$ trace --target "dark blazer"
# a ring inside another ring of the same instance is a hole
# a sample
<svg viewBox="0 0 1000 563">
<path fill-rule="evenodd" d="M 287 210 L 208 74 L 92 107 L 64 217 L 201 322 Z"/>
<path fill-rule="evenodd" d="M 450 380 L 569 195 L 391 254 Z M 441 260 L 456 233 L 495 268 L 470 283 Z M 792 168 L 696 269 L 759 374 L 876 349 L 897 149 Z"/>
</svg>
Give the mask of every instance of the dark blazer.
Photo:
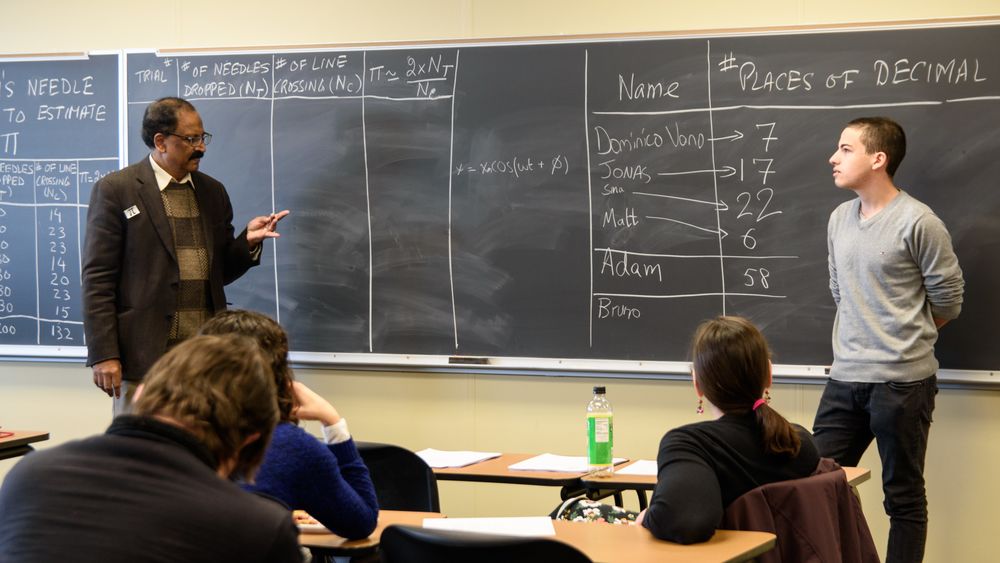
<svg viewBox="0 0 1000 563">
<path fill-rule="evenodd" d="M 84 328 L 88 350 L 87 366 L 116 357 L 122 362 L 123 379 L 139 382 L 151 366 L 165 351 L 169 328 L 176 308 L 179 272 L 172 233 L 152 167 L 147 156 L 138 162 L 99 180 L 93 188 L 88 211 L 82 270 Z M 213 312 L 227 308 L 223 286 L 238 278 L 259 261 L 251 256 L 244 232 L 234 238 L 233 213 L 229 197 L 222 183 L 200 172 L 193 172 L 192 177 L 208 244 L 210 307 Z"/>
</svg>

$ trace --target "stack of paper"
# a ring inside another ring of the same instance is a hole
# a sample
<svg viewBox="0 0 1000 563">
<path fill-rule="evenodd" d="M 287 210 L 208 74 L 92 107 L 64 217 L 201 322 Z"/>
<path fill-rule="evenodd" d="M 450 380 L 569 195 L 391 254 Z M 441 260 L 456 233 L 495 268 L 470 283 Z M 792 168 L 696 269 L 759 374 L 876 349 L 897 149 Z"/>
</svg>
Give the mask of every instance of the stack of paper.
<svg viewBox="0 0 1000 563">
<path fill-rule="evenodd" d="M 616 470 L 615 473 L 619 475 L 652 476 L 656 476 L 658 468 L 656 460 L 647 460 L 641 459 L 621 469 Z"/>
<path fill-rule="evenodd" d="M 473 464 L 489 459 L 499 457 L 501 454 L 497 452 L 457 451 L 445 451 L 428 448 L 415 453 L 424 460 L 430 467 L 435 468 L 461 467 Z"/>
<path fill-rule="evenodd" d="M 504 517 L 482 518 L 427 518 L 423 520 L 423 527 L 427 528 L 493 534 L 530 537 L 547 536 L 555 536 L 555 531 L 550 517 L 540 516 L 538 517 Z"/>
<path fill-rule="evenodd" d="M 590 469 L 588 463 L 587 458 L 583 456 L 564 456 L 546 453 L 522 461 L 509 466 L 508 469 L 513 470 L 536 471 L 568 472 L 575 473 L 587 473 Z M 612 463 L 617 464 L 628 460 L 627 458 L 614 458 Z"/>
</svg>

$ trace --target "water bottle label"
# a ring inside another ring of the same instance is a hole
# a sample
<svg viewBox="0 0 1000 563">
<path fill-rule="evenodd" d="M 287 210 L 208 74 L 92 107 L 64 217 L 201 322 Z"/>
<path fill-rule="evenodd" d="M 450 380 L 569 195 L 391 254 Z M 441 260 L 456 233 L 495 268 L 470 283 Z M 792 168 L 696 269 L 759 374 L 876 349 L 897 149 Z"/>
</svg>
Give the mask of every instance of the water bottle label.
<svg viewBox="0 0 1000 563">
<path fill-rule="evenodd" d="M 588 462 L 592 465 L 610 465 L 612 462 L 613 448 L 613 430 L 612 417 L 606 416 L 588 416 Z"/>
<path fill-rule="evenodd" d="M 594 430 L 593 428 L 595 442 L 600 443 L 608 442 L 610 437 L 610 420 L 607 418 L 595 418 L 594 419 Z"/>
</svg>

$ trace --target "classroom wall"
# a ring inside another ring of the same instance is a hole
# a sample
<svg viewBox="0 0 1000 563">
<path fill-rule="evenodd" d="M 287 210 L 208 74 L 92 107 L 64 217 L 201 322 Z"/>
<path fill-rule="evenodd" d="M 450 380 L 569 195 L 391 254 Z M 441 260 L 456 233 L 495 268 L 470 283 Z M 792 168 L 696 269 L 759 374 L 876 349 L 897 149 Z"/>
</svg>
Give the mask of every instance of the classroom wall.
<svg viewBox="0 0 1000 563">
<path fill-rule="evenodd" d="M 546 2 L 450 0 L 345 2 L 320 0 L 272 3 L 255 0 L 177 1 L 159 6 L 122 0 L 101 0 L 73 3 L 56 0 L 7 0 L 0 21 L 0 53 L 40 53 L 123 48 L 174 48 L 284 45 L 709 29 L 764 26 L 827 24 L 1000 14 L 998 0 L 840 2 L 836 4 L 795 0 L 736 2 L 705 0 L 700 2 L 556 0 Z M 665 429 L 697 420 L 695 395 L 687 382 L 547 377 L 299 369 L 298 377 L 336 404 L 359 439 L 397 443 L 416 450 L 425 447 L 580 454 L 584 446 L 582 414 L 593 384 L 605 383 L 616 410 L 616 454 L 651 459 Z M 939 396 L 926 467 L 931 518 L 926 562 L 993 560 L 994 504 L 1000 497 L 1000 483 L 991 475 L 1000 461 L 1000 392 L 944 389 Z M 89 370 L 80 363 L 0 362 L 0 424 L 13 428 L 50 430 L 52 437 L 41 449 L 102 431 L 110 421 L 110 401 L 93 387 Z M 545 514 L 558 503 L 557 490 L 538 487 L 441 483 L 442 509 L 451 516 Z M 809 427 L 823 387 L 817 385 L 776 385 L 773 405 L 794 421 Z M 874 480 L 861 486 L 862 503 L 883 556 L 889 523 L 882 510 L 878 459 L 872 447 L 861 464 L 872 469 Z M 16 460 L 0 461 L 1 479 Z M 634 495 L 626 495 L 627 503 L 634 506 Z"/>
</svg>

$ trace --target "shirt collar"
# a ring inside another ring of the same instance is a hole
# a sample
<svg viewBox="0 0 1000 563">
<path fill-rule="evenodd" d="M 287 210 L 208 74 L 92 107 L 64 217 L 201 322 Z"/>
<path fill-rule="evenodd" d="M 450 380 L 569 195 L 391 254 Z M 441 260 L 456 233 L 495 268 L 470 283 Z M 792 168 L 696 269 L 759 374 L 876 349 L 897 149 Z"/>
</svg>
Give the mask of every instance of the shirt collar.
<svg viewBox="0 0 1000 563">
<path fill-rule="evenodd" d="M 179 182 L 173 179 L 173 177 L 160 166 L 150 154 L 149 158 L 157 183 L 159 190 L 162 191 L 172 182 L 176 182 L 181 184 L 188 183 L 194 188 L 194 185 L 192 177 L 190 173 L 186 174 Z"/>
<path fill-rule="evenodd" d="M 214 471 L 218 468 L 218 461 L 213 453 L 191 433 L 178 427 L 150 417 L 123 414 L 114 418 L 106 433 L 112 435 L 125 436 L 144 439 L 157 442 L 176 445 L 188 451 Z"/>
</svg>

